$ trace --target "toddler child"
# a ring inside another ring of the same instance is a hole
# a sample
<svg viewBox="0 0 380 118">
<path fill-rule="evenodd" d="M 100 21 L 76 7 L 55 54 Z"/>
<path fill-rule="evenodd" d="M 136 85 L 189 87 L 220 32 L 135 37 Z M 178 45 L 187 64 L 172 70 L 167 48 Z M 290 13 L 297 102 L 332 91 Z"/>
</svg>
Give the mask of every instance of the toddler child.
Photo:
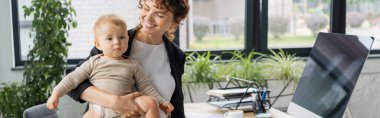
<svg viewBox="0 0 380 118">
<path fill-rule="evenodd" d="M 109 14 L 100 17 L 95 24 L 94 31 L 95 38 L 94 43 L 95 47 L 102 51 L 104 53 L 93 56 L 79 67 L 65 77 L 54 89 L 47 102 L 47 107 L 50 109 L 57 109 L 59 98 L 66 94 L 77 86 L 86 79 L 90 79 L 91 83 L 96 87 L 110 93 L 121 96 L 134 92 L 134 88 L 141 92 L 150 96 L 145 96 L 145 95 L 135 98 L 135 101 L 146 114 L 145 118 L 159 118 L 159 107 L 168 116 L 173 110 L 173 105 L 169 102 L 164 100 L 155 90 L 150 84 L 149 80 L 145 76 L 142 69 L 138 63 L 134 58 L 123 56 L 123 54 L 128 48 L 128 39 L 129 41 L 126 22 L 120 17 L 113 14 Z M 123 117 L 111 109 L 102 107 L 98 105 L 90 103 L 88 112 L 83 116 L 94 116 L 104 118 Z"/>
</svg>

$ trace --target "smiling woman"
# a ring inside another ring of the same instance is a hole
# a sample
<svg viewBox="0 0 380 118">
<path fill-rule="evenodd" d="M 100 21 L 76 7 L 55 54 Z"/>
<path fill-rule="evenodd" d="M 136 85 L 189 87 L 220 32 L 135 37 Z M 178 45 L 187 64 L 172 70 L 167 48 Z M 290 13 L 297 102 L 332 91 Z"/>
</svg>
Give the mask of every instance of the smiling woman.
<svg viewBox="0 0 380 118">
<path fill-rule="evenodd" d="M 179 24 L 187 15 L 189 8 L 187 0 L 139 0 L 138 5 L 140 9 L 139 24 L 137 27 L 128 30 L 129 40 L 128 50 L 122 55 L 135 58 L 142 67 L 146 76 L 151 82 L 152 85 L 162 97 L 173 105 L 175 109 L 171 112 L 171 116 L 177 118 L 184 118 L 183 100 L 182 85 L 181 79 L 184 71 L 185 56 L 182 50 L 177 47 L 172 41 L 175 38 L 173 34 L 179 25 Z M 141 95 L 137 92 L 128 94 L 117 95 L 102 91 L 98 88 L 93 86 L 87 79 L 69 94 L 74 100 L 80 101 L 84 100 L 107 108 L 111 108 L 123 116 L 130 117 L 139 116 L 144 114 L 142 110 L 131 100 Z M 102 53 L 103 50 L 93 48 L 90 54 L 90 56 Z M 161 113 L 161 117 L 166 117 L 165 114 Z M 81 62 L 77 67 L 81 66 Z"/>
<path fill-rule="evenodd" d="M 155 0 L 157 1 L 149 0 L 140 0 L 139 3 L 138 7 L 141 9 L 140 14 L 140 24 L 136 27 L 138 28 L 142 28 L 144 32 L 145 32 L 151 35 L 160 35 L 166 32 L 170 40 L 174 40 L 174 34 L 178 25 L 180 24 L 181 20 L 183 20 L 187 15 L 188 9 L 184 11 L 180 11 L 177 9 L 182 9 L 187 5 L 178 5 L 174 7 L 173 8 L 173 4 L 178 4 L 176 1 L 165 1 Z M 160 31 L 155 33 L 158 33 L 156 34 L 152 34 L 155 29 Z M 174 24 L 166 23 L 168 22 L 174 22 Z M 184 4 L 180 2 L 180 4 Z"/>
</svg>

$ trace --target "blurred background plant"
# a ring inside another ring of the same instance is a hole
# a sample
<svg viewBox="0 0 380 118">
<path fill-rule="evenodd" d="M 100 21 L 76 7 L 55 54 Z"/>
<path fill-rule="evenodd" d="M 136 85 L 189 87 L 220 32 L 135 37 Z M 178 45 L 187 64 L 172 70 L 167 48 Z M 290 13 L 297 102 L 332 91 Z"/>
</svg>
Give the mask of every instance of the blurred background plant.
<svg viewBox="0 0 380 118">
<path fill-rule="evenodd" d="M 289 20 L 290 20 L 288 17 L 275 15 L 276 16 L 270 16 L 268 19 L 268 29 L 271 34 L 272 34 L 275 39 L 279 39 L 281 35 L 286 34 L 284 33 L 288 32 L 289 28 L 289 22 L 290 24 Z"/>
<path fill-rule="evenodd" d="M 366 19 L 368 20 L 369 24 L 371 27 L 379 25 L 380 21 L 380 12 L 370 11 L 368 11 L 365 15 Z"/>
<path fill-rule="evenodd" d="M 316 36 L 321 29 L 325 28 L 328 24 L 328 20 L 324 15 L 317 13 L 315 13 L 307 17 L 305 21 L 306 23 L 307 28 L 312 32 L 313 36 Z"/>
<path fill-rule="evenodd" d="M 194 22 L 193 26 L 194 30 L 193 28 L 194 36 L 196 37 L 197 41 L 202 41 L 202 40 L 206 35 L 209 31 L 209 19 L 208 19 L 204 17 L 198 16 L 194 16 Z"/>
<path fill-rule="evenodd" d="M 235 17 L 230 19 L 227 22 L 229 28 L 229 32 L 235 37 L 235 40 L 239 40 L 241 35 L 243 35 L 244 31 L 244 24 L 243 20 Z"/>
<path fill-rule="evenodd" d="M 358 28 L 362 25 L 366 18 L 364 17 L 366 16 L 358 12 L 354 11 L 349 11 L 351 12 L 347 12 L 346 17 L 347 17 L 346 22 L 348 25 L 349 26 L 353 28 Z"/>
</svg>

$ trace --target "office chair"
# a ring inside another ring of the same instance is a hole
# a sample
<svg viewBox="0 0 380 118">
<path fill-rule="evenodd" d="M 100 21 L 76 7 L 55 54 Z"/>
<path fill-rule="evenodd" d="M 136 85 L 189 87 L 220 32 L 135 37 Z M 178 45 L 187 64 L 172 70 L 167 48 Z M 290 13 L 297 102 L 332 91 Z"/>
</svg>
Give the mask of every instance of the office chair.
<svg viewBox="0 0 380 118">
<path fill-rule="evenodd" d="M 58 118 L 58 114 L 55 110 L 51 110 L 47 109 L 46 103 L 42 104 L 41 104 L 34 106 L 33 106 L 25 110 L 24 110 L 23 114 L 23 118 Z"/>
</svg>

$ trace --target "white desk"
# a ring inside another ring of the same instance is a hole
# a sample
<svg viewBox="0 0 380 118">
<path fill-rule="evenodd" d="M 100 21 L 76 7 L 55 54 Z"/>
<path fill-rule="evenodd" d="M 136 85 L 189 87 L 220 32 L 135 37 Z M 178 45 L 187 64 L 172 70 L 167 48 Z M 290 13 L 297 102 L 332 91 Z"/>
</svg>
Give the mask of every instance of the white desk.
<svg viewBox="0 0 380 118">
<path fill-rule="evenodd" d="M 215 107 L 212 106 L 205 103 L 187 103 L 185 104 L 184 105 L 184 109 L 186 114 L 196 114 L 194 115 L 189 115 L 186 117 L 192 118 L 194 118 L 190 116 L 199 116 L 196 118 L 207 118 L 214 115 L 217 116 L 223 116 L 224 112 L 219 110 Z M 283 112 L 273 108 L 272 108 L 268 111 L 271 113 L 271 117 L 274 118 L 294 118 Z M 245 112 L 244 114 L 244 118 L 256 118 L 256 115 L 253 114 L 253 112 Z M 203 116 L 205 117 L 202 117 Z"/>
</svg>

